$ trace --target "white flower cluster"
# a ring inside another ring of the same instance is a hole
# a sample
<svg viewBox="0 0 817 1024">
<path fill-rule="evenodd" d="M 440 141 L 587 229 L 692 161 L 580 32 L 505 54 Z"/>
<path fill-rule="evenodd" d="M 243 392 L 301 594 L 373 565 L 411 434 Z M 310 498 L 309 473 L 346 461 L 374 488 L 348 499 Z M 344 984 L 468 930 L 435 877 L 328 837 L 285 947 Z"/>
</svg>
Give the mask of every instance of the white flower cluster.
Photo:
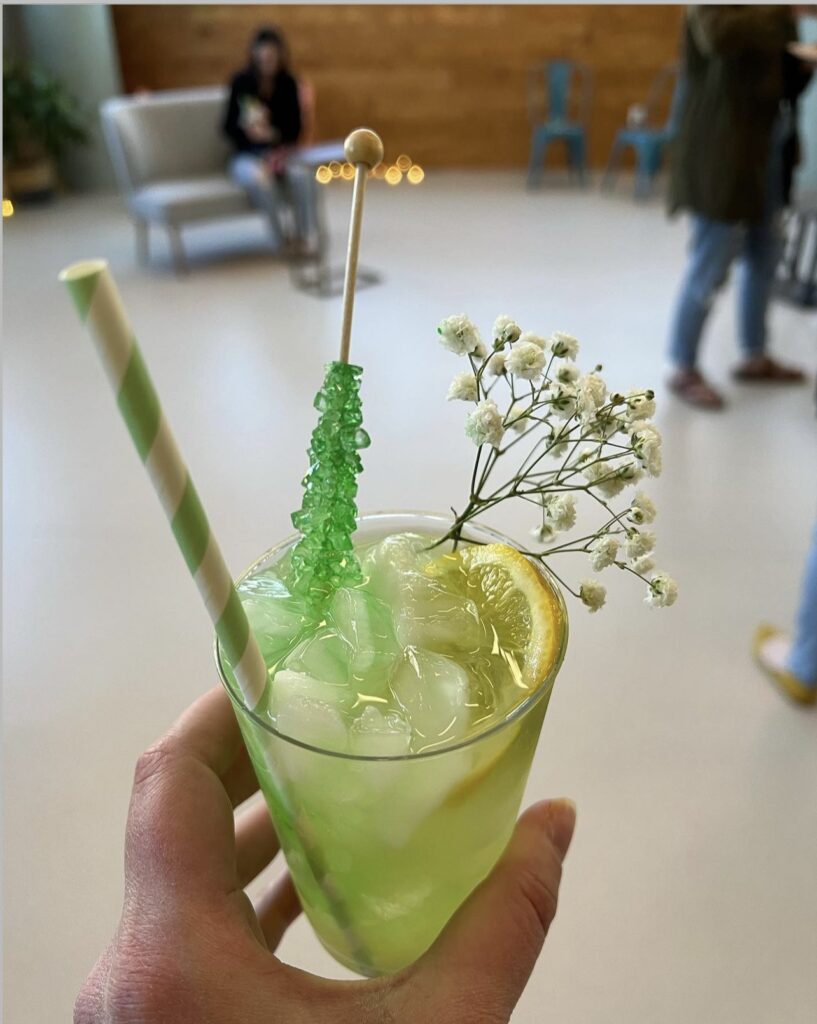
<svg viewBox="0 0 817 1024">
<path fill-rule="evenodd" d="M 661 433 L 652 421 L 656 407 L 654 393 L 648 389 L 633 389 L 623 394 L 609 389 L 601 374 L 602 366 L 583 374 L 575 364 L 580 345 L 574 336 L 558 331 L 546 337 L 523 329 L 513 317 L 503 314 L 496 319 L 491 332 L 491 352 L 487 350 L 474 323 L 462 314 L 445 318 L 437 328 L 440 342 L 448 351 L 467 358 L 472 369 L 455 375 L 446 398 L 474 404 L 466 416 L 465 434 L 478 447 L 470 503 L 454 524 L 461 527 L 485 505 L 484 487 L 496 461 L 520 443 L 526 443 L 520 465 L 511 480 L 497 488 L 494 480 L 487 492 L 492 503 L 516 496 L 541 506 L 540 522 L 530 531 L 540 544 L 551 544 L 558 535 L 575 531 L 577 520 L 576 494 L 584 492 L 605 515 L 603 524 L 577 538 L 528 555 L 543 561 L 560 552 L 584 552 L 594 573 L 613 566 L 642 578 L 648 587 L 645 602 L 660 608 L 674 604 L 679 588 L 664 572 L 654 572 L 655 535 L 644 527 L 655 521 L 656 507 L 646 494 L 637 490 L 619 513 L 607 504 L 645 477 L 657 477 L 662 470 Z M 606 589 L 597 579 L 585 579 L 574 593 L 592 611 L 598 611 L 606 602 Z M 507 404 L 496 400 L 496 387 L 509 393 Z M 558 460 L 556 469 L 545 468 L 544 457 Z"/>
<path fill-rule="evenodd" d="M 486 399 L 479 402 L 476 407 L 466 418 L 465 434 L 478 446 L 486 443 L 494 448 L 499 448 L 504 432 L 503 418 L 494 400 Z"/>
<path fill-rule="evenodd" d="M 440 343 L 447 349 L 457 355 L 479 354 L 484 348 L 477 328 L 467 316 L 461 314 L 448 317 L 441 322 L 437 329 L 440 337 Z"/>
</svg>

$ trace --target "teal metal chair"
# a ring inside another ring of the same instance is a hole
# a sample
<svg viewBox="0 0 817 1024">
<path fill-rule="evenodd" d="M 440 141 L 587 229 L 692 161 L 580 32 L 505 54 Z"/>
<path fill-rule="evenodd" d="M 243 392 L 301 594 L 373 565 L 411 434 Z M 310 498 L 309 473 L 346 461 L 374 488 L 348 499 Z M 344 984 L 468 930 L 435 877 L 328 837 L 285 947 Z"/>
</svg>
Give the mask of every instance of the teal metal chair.
<svg viewBox="0 0 817 1024">
<path fill-rule="evenodd" d="M 636 169 L 634 190 L 636 198 L 644 198 L 651 192 L 654 179 L 661 166 L 667 145 L 677 133 L 683 105 L 684 90 L 677 63 L 661 69 L 655 77 L 645 104 L 638 109 L 643 119 L 641 123 L 627 126 L 617 131 L 602 184 L 603 188 L 612 188 L 625 150 L 632 147 L 636 162 Z M 668 94 L 670 98 L 666 120 L 661 124 L 656 124 L 658 111 L 665 106 Z"/>
<path fill-rule="evenodd" d="M 570 171 L 576 173 L 581 184 L 585 184 L 587 155 L 586 130 L 592 98 L 592 74 L 586 66 L 570 60 L 555 59 L 545 61 L 531 68 L 528 74 L 528 107 L 532 128 L 530 157 L 528 175 L 528 186 L 532 188 L 541 184 L 547 149 L 552 142 L 565 142 Z"/>
</svg>

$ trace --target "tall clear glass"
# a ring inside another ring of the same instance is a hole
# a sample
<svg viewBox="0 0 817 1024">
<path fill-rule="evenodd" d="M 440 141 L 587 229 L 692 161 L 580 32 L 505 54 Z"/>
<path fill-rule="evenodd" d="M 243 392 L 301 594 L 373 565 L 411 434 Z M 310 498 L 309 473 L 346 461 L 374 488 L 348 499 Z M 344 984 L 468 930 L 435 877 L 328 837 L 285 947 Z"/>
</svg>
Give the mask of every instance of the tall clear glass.
<svg viewBox="0 0 817 1024">
<path fill-rule="evenodd" d="M 414 961 L 431 945 L 453 913 L 496 863 L 511 835 L 552 688 L 563 659 L 567 641 L 567 618 L 560 590 L 545 571 L 542 582 L 552 591 L 559 618 L 558 653 L 547 676 L 505 719 L 450 746 L 398 757 L 365 757 L 319 749 L 278 733 L 271 721 L 248 710 L 217 644 L 216 659 L 220 676 L 231 700 L 304 910 L 321 942 L 340 963 L 366 976 L 395 972 Z M 396 532 L 444 533 L 452 520 L 429 513 L 374 513 L 360 517 L 355 543 L 367 543 Z M 241 576 L 242 580 L 275 564 L 299 539 L 294 535 L 267 552 Z M 468 525 L 464 539 L 485 543 L 514 543 L 488 528 Z"/>
</svg>

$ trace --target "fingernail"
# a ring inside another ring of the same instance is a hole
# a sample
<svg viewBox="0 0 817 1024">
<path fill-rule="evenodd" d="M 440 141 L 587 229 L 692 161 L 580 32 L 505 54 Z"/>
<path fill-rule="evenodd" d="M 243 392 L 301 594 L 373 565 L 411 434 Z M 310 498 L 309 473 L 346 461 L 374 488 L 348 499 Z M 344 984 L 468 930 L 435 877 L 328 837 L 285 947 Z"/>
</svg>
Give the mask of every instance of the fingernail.
<svg viewBox="0 0 817 1024">
<path fill-rule="evenodd" d="M 560 798 L 549 801 L 548 814 L 551 839 L 563 860 L 569 848 L 575 828 L 577 810 L 574 802 L 568 798 Z"/>
</svg>

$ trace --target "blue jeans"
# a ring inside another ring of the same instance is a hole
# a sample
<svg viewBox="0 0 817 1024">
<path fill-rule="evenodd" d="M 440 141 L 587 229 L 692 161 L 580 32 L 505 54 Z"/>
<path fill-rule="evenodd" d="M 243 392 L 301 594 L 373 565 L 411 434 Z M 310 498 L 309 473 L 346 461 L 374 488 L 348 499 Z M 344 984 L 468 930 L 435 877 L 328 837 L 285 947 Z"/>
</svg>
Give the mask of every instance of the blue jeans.
<svg viewBox="0 0 817 1024">
<path fill-rule="evenodd" d="M 280 242 L 290 234 L 285 228 L 282 219 L 282 212 L 291 211 L 293 217 L 295 238 L 306 241 L 316 226 L 315 206 L 316 202 L 314 175 L 307 167 L 296 165 L 290 168 L 279 178 L 269 172 L 262 158 L 249 153 L 241 153 L 232 158 L 229 171 L 234 180 L 248 192 L 254 205 L 265 212 L 269 218 L 273 233 Z"/>
<path fill-rule="evenodd" d="M 816 524 L 806 565 L 794 639 L 787 666 L 788 670 L 806 685 L 817 686 L 817 526 Z"/>
<path fill-rule="evenodd" d="M 726 281 L 731 265 L 736 258 L 741 259 L 737 293 L 739 342 L 746 357 L 763 354 L 767 339 L 766 314 L 783 245 L 782 216 L 782 146 L 790 125 L 781 118 L 774 128 L 767 177 L 766 208 L 763 220 L 755 225 L 717 221 L 695 214 L 691 216 L 690 256 L 671 324 L 669 353 L 672 363 L 681 370 L 696 368 L 701 336 L 716 294 Z"/>
</svg>

